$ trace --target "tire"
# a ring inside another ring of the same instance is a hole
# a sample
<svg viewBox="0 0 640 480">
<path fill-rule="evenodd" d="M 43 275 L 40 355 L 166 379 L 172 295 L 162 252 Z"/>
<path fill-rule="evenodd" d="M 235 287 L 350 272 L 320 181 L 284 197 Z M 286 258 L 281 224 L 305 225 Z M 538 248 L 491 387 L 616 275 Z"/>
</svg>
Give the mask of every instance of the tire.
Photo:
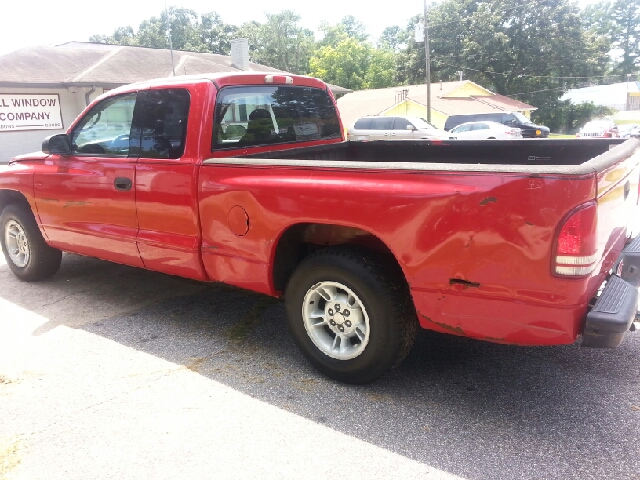
<svg viewBox="0 0 640 480">
<path fill-rule="evenodd" d="M 312 365 L 323 374 L 337 381 L 353 384 L 366 384 L 376 380 L 401 363 L 411 349 L 417 330 L 417 317 L 408 286 L 395 259 L 387 260 L 364 249 L 340 246 L 323 249 L 305 258 L 291 277 L 286 288 L 285 303 L 290 330 L 297 345 Z"/>
<path fill-rule="evenodd" d="M 37 281 L 52 277 L 59 269 L 61 264 L 62 252 L 47 245 L 37 225 L 30 208 L 21 204 L 10 204 L 3 209 L 0 215 L 0 242 L 4 256 L 11 270 L 22 281 Z"/>
</svg>

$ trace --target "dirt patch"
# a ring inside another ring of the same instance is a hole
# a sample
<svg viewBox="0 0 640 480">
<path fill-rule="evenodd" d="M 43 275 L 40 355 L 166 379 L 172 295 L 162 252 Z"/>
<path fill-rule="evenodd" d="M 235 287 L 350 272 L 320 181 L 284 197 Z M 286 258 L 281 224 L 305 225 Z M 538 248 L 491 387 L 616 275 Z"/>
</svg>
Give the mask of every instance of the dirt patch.
<svg viewBox="0 0 640 480">
<path fill-rule="evenodd" d="M 263 296 L 256 301 L 251 308 L 237 323 L 228 329 L 226 333 L 231 340 L 237 341 L 241 341 L 247 338 L 260 322 L 261 315 L 269 307 L 279 302 L 279 300 L 275 298 L 267 296 Z"/>
</svg>

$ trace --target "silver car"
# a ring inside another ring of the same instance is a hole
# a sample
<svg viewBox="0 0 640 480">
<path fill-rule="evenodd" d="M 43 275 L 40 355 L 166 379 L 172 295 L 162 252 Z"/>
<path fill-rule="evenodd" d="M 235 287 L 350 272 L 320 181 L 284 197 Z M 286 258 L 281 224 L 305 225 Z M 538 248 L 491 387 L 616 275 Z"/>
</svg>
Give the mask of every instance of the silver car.
<svg viewBox="0 0 640 480">
<path fill-rule="evenodd" d="M 417 117 L 403 116 L 369 116 L 360 118 L 356 121 L 353 127 L 348 129 L 347 134 L 347 140 L 352 141 L 403 140 L 437 140 L 452 139 L 456 137 L 443 130 L 438 129 L 421 118 Z"/>
</svg>

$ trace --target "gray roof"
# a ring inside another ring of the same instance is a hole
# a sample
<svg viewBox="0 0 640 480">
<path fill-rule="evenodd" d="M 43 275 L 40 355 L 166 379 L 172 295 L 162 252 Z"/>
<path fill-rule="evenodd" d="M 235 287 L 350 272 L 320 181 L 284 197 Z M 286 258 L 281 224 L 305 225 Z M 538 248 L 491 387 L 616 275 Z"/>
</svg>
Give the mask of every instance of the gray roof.
<svg viewBox="0 0 640 480">
<path fill-rule="evenodd" d="M 76 42 L 71 42 L 53 47 L 46 46 L 30 47 L 0 56 L 0 86 L 28 87 L 73 86 L 97 86 L 110 88 L 151 79 L 172 76 L 171 52 L 167 49 L 156 49 L 141 47 L 110 45 Z M 242 71 L 231 65 L 231 56 L 206 53 L 199 53 L 173 50 L 176 75 L 186 75 Z M 254 63 L 249 63 L 250 70 L 256 72 L 287 73 L 280 70 Z M 350 92 L 341 87 L 329 85 L 334 94 Z"/>
</svg>

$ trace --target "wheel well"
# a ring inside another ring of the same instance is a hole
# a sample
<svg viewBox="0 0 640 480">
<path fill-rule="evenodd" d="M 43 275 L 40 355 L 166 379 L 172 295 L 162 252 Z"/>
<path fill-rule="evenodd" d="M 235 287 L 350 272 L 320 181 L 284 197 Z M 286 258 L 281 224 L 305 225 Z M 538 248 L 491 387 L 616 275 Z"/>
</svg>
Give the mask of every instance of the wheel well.
<svg viewBox="0 0 640 480">
<path fill-rule="evenodd" d="M 31 209 L 29 202 L 23 194 L 19 192 L 11 190 L 0 190 L 0 213 L 7 205 L 16 203 L 24 205 Z"/>
<path fill-rule="evenodd" d="M 402 275 L 402 271 L 393 254 L 386 244 L 376 236 L 360 228 L 328 224 L 305 223 L 290 226 L 281 236 L 276 247 L 273 268 L 273 279 L 275 290 L 283 292 L 289 279 L 301 261 L 308 255 L 320 249 L 337 245 L 353 245 L 378 253 L 390 260 L 390 265 Z"/>
</svg>

